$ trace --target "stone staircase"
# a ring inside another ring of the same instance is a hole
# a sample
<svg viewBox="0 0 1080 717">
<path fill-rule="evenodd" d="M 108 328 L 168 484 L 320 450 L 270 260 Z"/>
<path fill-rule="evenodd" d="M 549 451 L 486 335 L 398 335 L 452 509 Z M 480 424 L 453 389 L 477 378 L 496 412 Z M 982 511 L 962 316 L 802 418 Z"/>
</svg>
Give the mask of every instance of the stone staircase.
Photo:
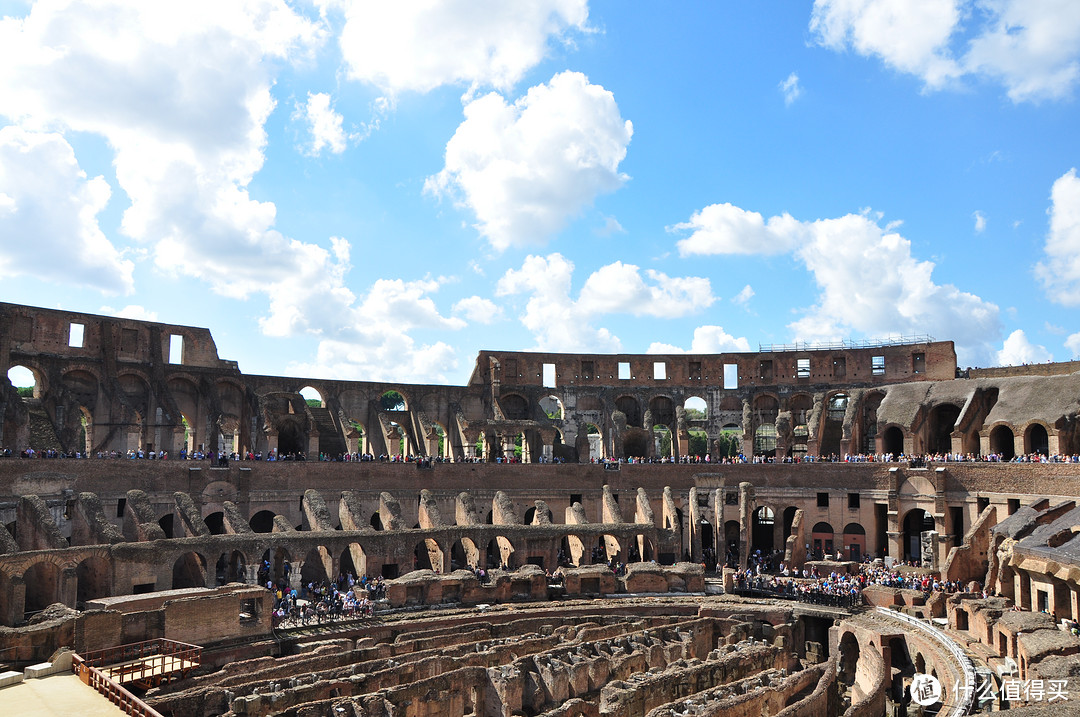
<svg viewBox="0 0 1080 717">
<path fill-rule="evenodd" d="M 319 433 L 319 452 L 334 457 L 347 451 L 347 444 L 330 410 L 324 407 L 317 407 L 309 406 L 309 410 Z M 316 456 L 309 456 L 313 460 Z"/>
<path fill-rule="evenodd" d="M 50 419 L 38 399 L 25 399 L 29 415 L 30 447 L 37 451 L 52 449 L 61 450 L 61 445 Z"/>
</svg>

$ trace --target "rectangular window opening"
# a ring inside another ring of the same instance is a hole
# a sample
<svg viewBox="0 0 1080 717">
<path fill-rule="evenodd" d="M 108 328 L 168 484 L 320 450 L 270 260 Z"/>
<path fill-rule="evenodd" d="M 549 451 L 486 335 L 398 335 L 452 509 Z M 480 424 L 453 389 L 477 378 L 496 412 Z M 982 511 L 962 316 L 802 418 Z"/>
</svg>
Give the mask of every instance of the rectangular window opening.
<svg viewBox="0 0 1080 717">
<path fill-rule="evenodd" d="M 723 387 L 725 390 L 736 389 L 738 388 L 738 364 L 723 364 Z"/>
<path fill-rule="evenodd" d="M 618 362 L 618 378 L 621 380 L 627 380 L 631 378 L 631 370 L 629 362 Z"/>
<path fill-rule="evenodd" d="M 810 358 L 801 358 L 796 360 L 796 378 L 801 379 L 809 379 L 811 374 L 810 363 Z"/>
<path fill-rule="evenodd" d="M 860 494 L 856 493 L 848 493 L 848 509 L 860 509 Z"/>
<path fill-rule="evenodd" d="M 1008 499 L 1008 514 L 1011 515 L 1015 513 L 1019 510 L 1020 506 L 1020 499 Z"/>
<path fill-rule="evenodd" d="M 872 371 L 872 375 L 877 376 L 885 376 L 885 356 L 873 356 L 871 364 Z"/>
<path fill-rule="evenodd" d="M 825 508 L 829 507 L 829 493 L 825 492 L 817 492 L 817 507 L 821 508 Z"/>
<path fill-rule="evenodd" d="M 173 364 L 179 364 L 183 363 L 183 346 L 184 344 L 182 335 L 170 334 L 168 363 Z"/>
<path fill-rule="evenodd" d="M 547 388 L 556 388 L 556 366 L 552 363 L 544 363 L 542 370 L 543 386 Z"/>
<path fill-rule="evenodd" d="M 582 503 L 582 498 L 583 494 L 570 494 L 570 505 L 572 506 L 576 503 Z"/>
<path fill-rule="evenodd" d="M 69 339 L 68 343 L 69 347 L 80 348 L 84 347 L 84 324 L 71 322 L 69 326 Z"/>
<path fill-rule="evenodd" d="M 666 371 L 666 362 L 653 362 L 653 368 L 654 380 L 664 380 L 667 378 Z"/>
<path fill-rule="evenodd" d="M 126 502 L 126 498 L 119 498 L 117 503 L 116 518 L 123 518 L 125 514 Z"/>
</svg>

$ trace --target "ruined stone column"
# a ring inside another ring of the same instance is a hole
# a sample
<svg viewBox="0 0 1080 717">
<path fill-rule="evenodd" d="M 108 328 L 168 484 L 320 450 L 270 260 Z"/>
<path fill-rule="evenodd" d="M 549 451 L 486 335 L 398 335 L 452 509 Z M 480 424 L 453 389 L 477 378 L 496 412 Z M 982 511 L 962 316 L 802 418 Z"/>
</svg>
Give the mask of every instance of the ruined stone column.
<svg viewBox="0 0 1080 717">
<path fill-rule="evenodd" d="M 750 539 L 752 535 L 751 522 L 755 499 L 754 489 L 751 483 L 742 481 L 739 485 L 739 512 L 740 533 L 739 566 L 741 568 L 747 565 L 750 552 Z"/>
</svg>

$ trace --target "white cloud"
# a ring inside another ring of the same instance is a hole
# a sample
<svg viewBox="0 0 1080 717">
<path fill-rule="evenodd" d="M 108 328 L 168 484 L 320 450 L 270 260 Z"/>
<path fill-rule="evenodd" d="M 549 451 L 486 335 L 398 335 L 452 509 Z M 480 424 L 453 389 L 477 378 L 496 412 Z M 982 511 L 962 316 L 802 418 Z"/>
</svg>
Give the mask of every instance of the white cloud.
<svg viewBox="0 0 1080 717">
<path fill-rule="evenodd" d="M 129 293 L 133 288 L 133 263 L 122 256 L 101 230 L 97 217 L 110 200 L 111 190 L 104 177 L 88 178 L 77 162 L 73 149 L 60 134 L 27 131 L 17 126 L 0 127 L 0 237 L 0 277 L 26 275 L 49 281 L 88 286 L 110 293 Z"/>
<path fill-rule="evenodd" d="M 788 250 L 808 267 L 820 290 L 815 303 L 804 308 L 802 317 L 789 325 L 797 341 L 827 341 L 854 335 L 877 337 L 894 334 L 946 336 L 956 341 L 959 355 L 989 359 L 992 343 L 1000 334 L 998 307 L 954 286 L 936 284 L 930 279 L 935 264 L 912 257 L 910 242 L 898 234 L 879 224 L 881 216 L 871 217 L 870 212 L 802 223 L 786 214 L 765 221 L 760 215 L 728 204 L 711 206 L 695 214 L 691 221 L 676 226 L 674 230 L 693 230 L 692 236 L 677 243 L 682 256 L 750 253 L 769 254 Z"/>
<path fill-rule="evenodd" d="M 751 299 L 755 296 L 755 292 L 748 283 L 737 295 L 732 298 L 732 302 L 744 307 L 745 308 Z"/>
<path fill-rule="evenodd" d="M 490 324 L 502 318 L 502 312 L 500 307 L 490 300 L 477 296 L 472 296 L 461 299 L 452 306 L 453 313 L 462 315 L 471 322 L 483 324 Z"/>
<path fill-rule="evenodd" d="M 606 329 L 592 327 L 593 313 L 590 308 L 570 298 L 570 287 L 574 264 L 560 254 L 555 253 L 546 257 L 528 255 L 519 270 L 509 269 L 496 284 L 496 296 L 530 295 L 523 313 L 520 317 L 522 324 L 535 336 L 537 351 L 613 352 L 620 350 L 621 342 Z"/>
<path fill-rule="evenodd" d="M 625 228 L 621 225 L 615 217 L 611 216 L 604 216 L 604 225 L 600 228 L 594 231 L 595 234 L 602 237 L 608 237 L 617 234 L 625 234 L 626 232 Z"/>
<path fill-rule="evenodd" d="M 1066 306 L 1080 305 L 1080 180 L 1074 168 L 1053 182 L 1051 194 L 1050 219 L 1049 228 L 1044 247 L 1046 258 L 1035 266 L 1035 272 L 1050 300 Z"/>
<path fill-rule="evenodd" d="M 564 227 L 600 194 L 616 190 L 629 178 L 618 171 L 632 134 L 632 124 L 622 119 L 612 93 L 576 72 L 556 74 L 549 83 L 531 88 L 526 96 L 509 105 L 499 94 L 491 93 L 466 104 L 464 120 L 446 146 L 445 169 L 425 181 L 425 191 L 440 196 L 455 196 L 476 215 L 478 231 L 498 250 L 542 243 Z"/>
<path fill-rule="evenodd" d="M 997 364 L 1003 366 L 1012 366 L 1052 361 L 1053 357 L 1044 346 L 1031 344 L 1022 329 L 1016 329 L 1005 340 L 1002 348 L 997 354 Z"/>
<path fill-rule="evenodd" d="M 307 150 L 310 154 L 318 156 L 325 147 L 335 154 L 342 154 L 347 147 L 349 138 L 343 128 L 343 117 L 331 107 L 330 96 L 326 93 L 308 93 L 306 103 L 296 105 L 296 117 L 306 121 L 312 139 Z"/>
<path fill-rule="evenodd" d="M 980 234 L 985 230 L 987 221 L 984 212 L 977 210 L 973 212 L 974 224 L 974 231 L 976 234 Z"/>
<path fill-rule="evenodd" d="M 636 266 L 617 262 L 601 267 L 587 278 L 576 300 L 571 297 L 571 282 L 574 265 L 558 252 L 545 257 L 530 255 L 524 261 L 521 268 L 508 270 L 496 285 L 496 296 L 530 295 L 520 321 L 536 337 L 536 350 L 551 351 L 601 352 L 620 351 L 621 341 L 606 328 L 594 326 L 604 314 L 617 313 L 668 318 L 682 316 L 709 306 L 714 301 L 708 280 L 695 277 L 673 277 L 651 270 L 642 271 Z"/>
<path fill-rule="evenodd" d="M 778 85 L 784 97 L 785 105 L 790 106 L 802 93 L 802 89 L 799 83 L 799 76 L 793 71 L 786 79 Z"/>
<path fill-rule="evenodd" d="M 339 38 L 342 54 L 349 78 L 375 85 L 391 95 L 405 91 L 427 92 L 441 85 L 458 84 L 509 89 L 545 57 L 550 39 L 568 39 L 570 31 L 587 31 L 588 9 L 586 0 L 423 0 L 419 2 L 345 3 L 345 23 Z"/>
<path fill-rule="evenodd" d="M 713 325 L 698 326 L 694 331 L 691 347 L 688 351 L 674 345 L 657 342 L 651 344 L 645 353 L 654 354 L 688 353 L 695 354 L 710 354 L 732 352 L 751 352 L 749 341 L 744 337 L 735 337 L 725 331 L 722 327 Z"/>
<path fill-rule="evenodd" d="M 767 224 L 760 213 L 744 210 L 729 203 L 710 205 L 693 214 L 689 220 L 667 228 L 672 232 L 691 231 L 690 236 L 676 242 L 680 256 L 700 254 L 771 254 L 786 253 L 792 249 L 795 238 L 790 228 L 798 223 L 787 214 L 769 219 Z"/>
<path fill-rule="evenodd" d="M 671 277 L 653 270 L 646 270 L 643 278 L 641 270 L 637 266 L 616 261 L 599 269 L 588 277 L 580 293 L 580 302 L 595 311 L 606 313 L 625 313 L 637 316 L 653 316 L 663 318 L 675 318 L 697 311 L 710 305 L 714 302 L 709 279 L 700 277 Z"/>
<path fill-rule="evenodd" d="M 835 50 L 852 49 L 863 56 L 876 56 L 896 70 L 918 76 L 928 89 L 938 89 L 965 76 L 984 78 L 1000 82 L 1014 102 L 1069 97 L 1080 78 L 1080 6 L 1072 0 L 913 0 L 904 3 L 891 0 L 816 0 L 809 25 L 819 44 Z"/>
<path fill-rule="evenodd" d="M 116 317 L 154 322 L 158 322 L 158 316 L 157 312 L 151 311 L 140 305 L 129 305 L 117 310 L 110 306 L 102 306 L 99 310 L 100 314 Z"/>
<path fill-rule="evenodd" d="M 1070 351 L 1073 360 L 1080 359 L 1080 332 L 1069 335 L 1065 340 L 1063 345 Z"/>
</svg>

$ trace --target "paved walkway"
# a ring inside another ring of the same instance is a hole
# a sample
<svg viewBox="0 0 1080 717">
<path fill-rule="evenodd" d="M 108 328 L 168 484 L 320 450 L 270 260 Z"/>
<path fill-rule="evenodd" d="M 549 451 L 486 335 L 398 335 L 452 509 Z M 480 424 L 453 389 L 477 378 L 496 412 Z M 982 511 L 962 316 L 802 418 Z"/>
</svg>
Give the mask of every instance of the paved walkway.
<svg viewBox="0 0 1080 717">
<path fill-rule="evenodd" d="M 4 714 L 50 717 L 54 715 L 58 717 L 114 717 L 125 714 L 103 696 L 85 684 L 74 674 L 62 674 L 36 679 L 29 679 L 11 686 L 0 689 L 0 700 Z"/>
</svg>

